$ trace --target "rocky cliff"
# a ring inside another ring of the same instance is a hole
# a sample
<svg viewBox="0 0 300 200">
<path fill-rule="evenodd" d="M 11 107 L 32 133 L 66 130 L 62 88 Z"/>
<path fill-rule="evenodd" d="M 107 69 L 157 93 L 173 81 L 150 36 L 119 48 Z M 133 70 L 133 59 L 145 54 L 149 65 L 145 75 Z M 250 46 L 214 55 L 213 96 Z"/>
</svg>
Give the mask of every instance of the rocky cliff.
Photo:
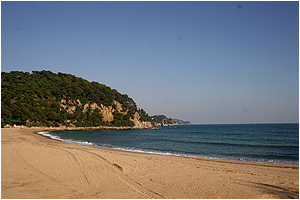
<svg viewBox="0 0 300 200">
<path fill-rule="evenodd" d="M 67 113 L 72 114 L 76 112 L 76 107 L 80 111 L 84 113 L 88 112 L 89 110 L 92 114 L 93 113 L 101 114 L 103 118 L 101 119 L 105 122 L 106 122 L 110 123 L 114 121 L 114 112 L 118 112 L 122 115 L 127 115 L 129 111 L 128 109 L 123 110 L 122 104 L 115 100 L 113 102 L 114 107 L 112 106 L 104 106 L 103 104 L 97 105 L 97 103 L 91 103 L 81 104 L 80 100 L 78 98 L 76 101 L 61 99 L 60 104 L 60 111 L 61 111 L 65 110 Z M 149 121 L 141 121 L 140 119 L 140 115 L 136 110 L 130 119 L 134 124 L 135 125 L 131 128 L 151 128 L 153 127 L 153 123 Z M 73 124 L 70 126 L 74 126 Z"/>
<path fill-rule="evenodd" d="M 129 119 L 133 121 L 135 125 L 134 127 L 137 128 L 151 128 L 153 127 L 153 123 L 149 121 L 140 121 L 140 117 L 141 118 L 138 112 L 135 112 L 133 119 Z"/>
</svg>

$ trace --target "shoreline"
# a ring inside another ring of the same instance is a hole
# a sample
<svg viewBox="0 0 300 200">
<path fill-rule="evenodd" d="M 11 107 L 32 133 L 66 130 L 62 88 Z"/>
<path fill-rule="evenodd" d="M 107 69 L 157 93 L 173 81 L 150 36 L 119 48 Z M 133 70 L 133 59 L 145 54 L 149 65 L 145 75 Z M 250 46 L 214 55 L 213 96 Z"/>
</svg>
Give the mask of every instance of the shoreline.
<svg viewBox="0 0 300 200">
<path fill-rule="evenodd" d="M 71 144 L 34 133 L 40 131 L 49 131 L 49 128 L 27 128 L 1 128 L 2 144 L 2 198 L 122 198 L 144 198 L 148 197 L 163 198 L 299 198 L 299 166 L 248 162 L 174 156 L 154 154 Z"/>
<path fill-rule="evenodd" d="M 94 147 L 102 149 L 130 152 L 135 153 L 150 154 L 157 155 L 170 156 L 186 158 L 190 158 L 197 159 L 205 161 L 205 160 L 210 161 L 220 162 L 235 163 L 254 165 L 259 164 L 263 166 L 266 166 L 275 165 L 278 167 L 286 167 L 299 168 L 299 163 L 298 165 L 294 164 L 274 163 L 270 162 L 261 162 L 257 161 L 257 162 L 249 160 L 243 160 L 233 159 L 227 158 L 229 159 L 223 158 L 225 159 L 220 158 L 195 156 L 189 155 L 183 156 L 185 155 L 178 155 L 165 153 L 161 152 L 157 152 L 157 153 L 149 151 L 149 152 L 141 150 L 133 150 L 118 148 L 113 148 L 103 147 L 96 145 L 81 144 L 74 142 L 75 143 L 64 141 L 66 140 L 61 139 L 57 139 L 51 138 L 51 136 L 41 134 L 38 132 L 44 132 L 62 130 L 60 129 L 44 129 L 41 131 L 35 131 L 35 133 L 49 139 L 59 141 L 70 144 L 86 146 Z M 73 130 L 91 130 L 89 129 L 70 129 Z M 93 130 L 105 130 L 103 129 L 90 129 Z M 69 129 L 62 129 L 65 130 L 71 130 Z"/>
</svg>

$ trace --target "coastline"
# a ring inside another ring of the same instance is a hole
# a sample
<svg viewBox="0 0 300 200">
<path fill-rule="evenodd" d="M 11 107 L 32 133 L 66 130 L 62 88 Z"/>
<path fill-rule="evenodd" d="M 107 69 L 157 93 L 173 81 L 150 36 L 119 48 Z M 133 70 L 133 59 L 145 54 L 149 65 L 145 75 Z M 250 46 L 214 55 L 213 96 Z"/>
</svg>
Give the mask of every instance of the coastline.
<svg viewBox="0 0 300 200">
<path fill-rule="evenodd" d="M 47 128 L 5 128 L 1 128 L 2 144 L 2 194 L 1 198 L 132 198 L 136 199 L 143 198 L 244 198 L 299 198 L 299 166 L 247 162 L 173 156 L 134 152 L 65 143 L 36 134 L 33 132 L 55 130 Z"/>
</svg>

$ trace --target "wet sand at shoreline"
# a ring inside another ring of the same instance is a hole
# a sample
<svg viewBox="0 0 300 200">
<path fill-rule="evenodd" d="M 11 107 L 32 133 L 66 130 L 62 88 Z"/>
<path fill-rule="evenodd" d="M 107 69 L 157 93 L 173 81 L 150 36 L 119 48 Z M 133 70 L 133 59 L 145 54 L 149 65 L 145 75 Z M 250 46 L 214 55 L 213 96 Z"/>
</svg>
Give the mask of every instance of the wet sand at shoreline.
<svg viewBox="0 0 300 200">
<path fill-rule="evenodd" d="M 147 198 L 157 198 L 161 199 L 182 198 L 186 199 L 193 198 L 203 199 L 210 198 L 299 198 L 299 167 L 295 166 L 215 160 L 190 158 L 150 154 L 104 149 L 96 147 L 75 145 L 53 140 L 34 133 L 46 129 L 26 127 L 22 128 L 1 128 L 1 198 L 8 198 L 90 198 L 94 199 L 99 198 L 121 199 L 128 198 L 134 199 Z"/>
</svg>

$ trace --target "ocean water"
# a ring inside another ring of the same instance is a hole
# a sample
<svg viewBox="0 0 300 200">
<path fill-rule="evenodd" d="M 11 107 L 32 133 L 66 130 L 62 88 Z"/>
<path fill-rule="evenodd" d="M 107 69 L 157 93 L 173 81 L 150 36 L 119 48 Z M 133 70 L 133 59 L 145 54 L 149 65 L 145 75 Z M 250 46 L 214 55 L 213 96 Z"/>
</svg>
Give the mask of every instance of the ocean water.
<svg viewBox="0 0 300 200">
<path fill-rule="evenodd" d="M 52 139 L 61 140 L 70 143 L 131 151 L 170 155 L 189 157 L 218 159 L 247 161 L 265 163 L 272 163 L 294 165 L 299 165 L 299 123 L 295 124 L 258 124 L 212 125 L 200 125 L 178 126 L 149 129 L 133 130 L 74 130 L 62 131 L 40 132 L 40 134 L 51 137 Z"/>
</svg>

